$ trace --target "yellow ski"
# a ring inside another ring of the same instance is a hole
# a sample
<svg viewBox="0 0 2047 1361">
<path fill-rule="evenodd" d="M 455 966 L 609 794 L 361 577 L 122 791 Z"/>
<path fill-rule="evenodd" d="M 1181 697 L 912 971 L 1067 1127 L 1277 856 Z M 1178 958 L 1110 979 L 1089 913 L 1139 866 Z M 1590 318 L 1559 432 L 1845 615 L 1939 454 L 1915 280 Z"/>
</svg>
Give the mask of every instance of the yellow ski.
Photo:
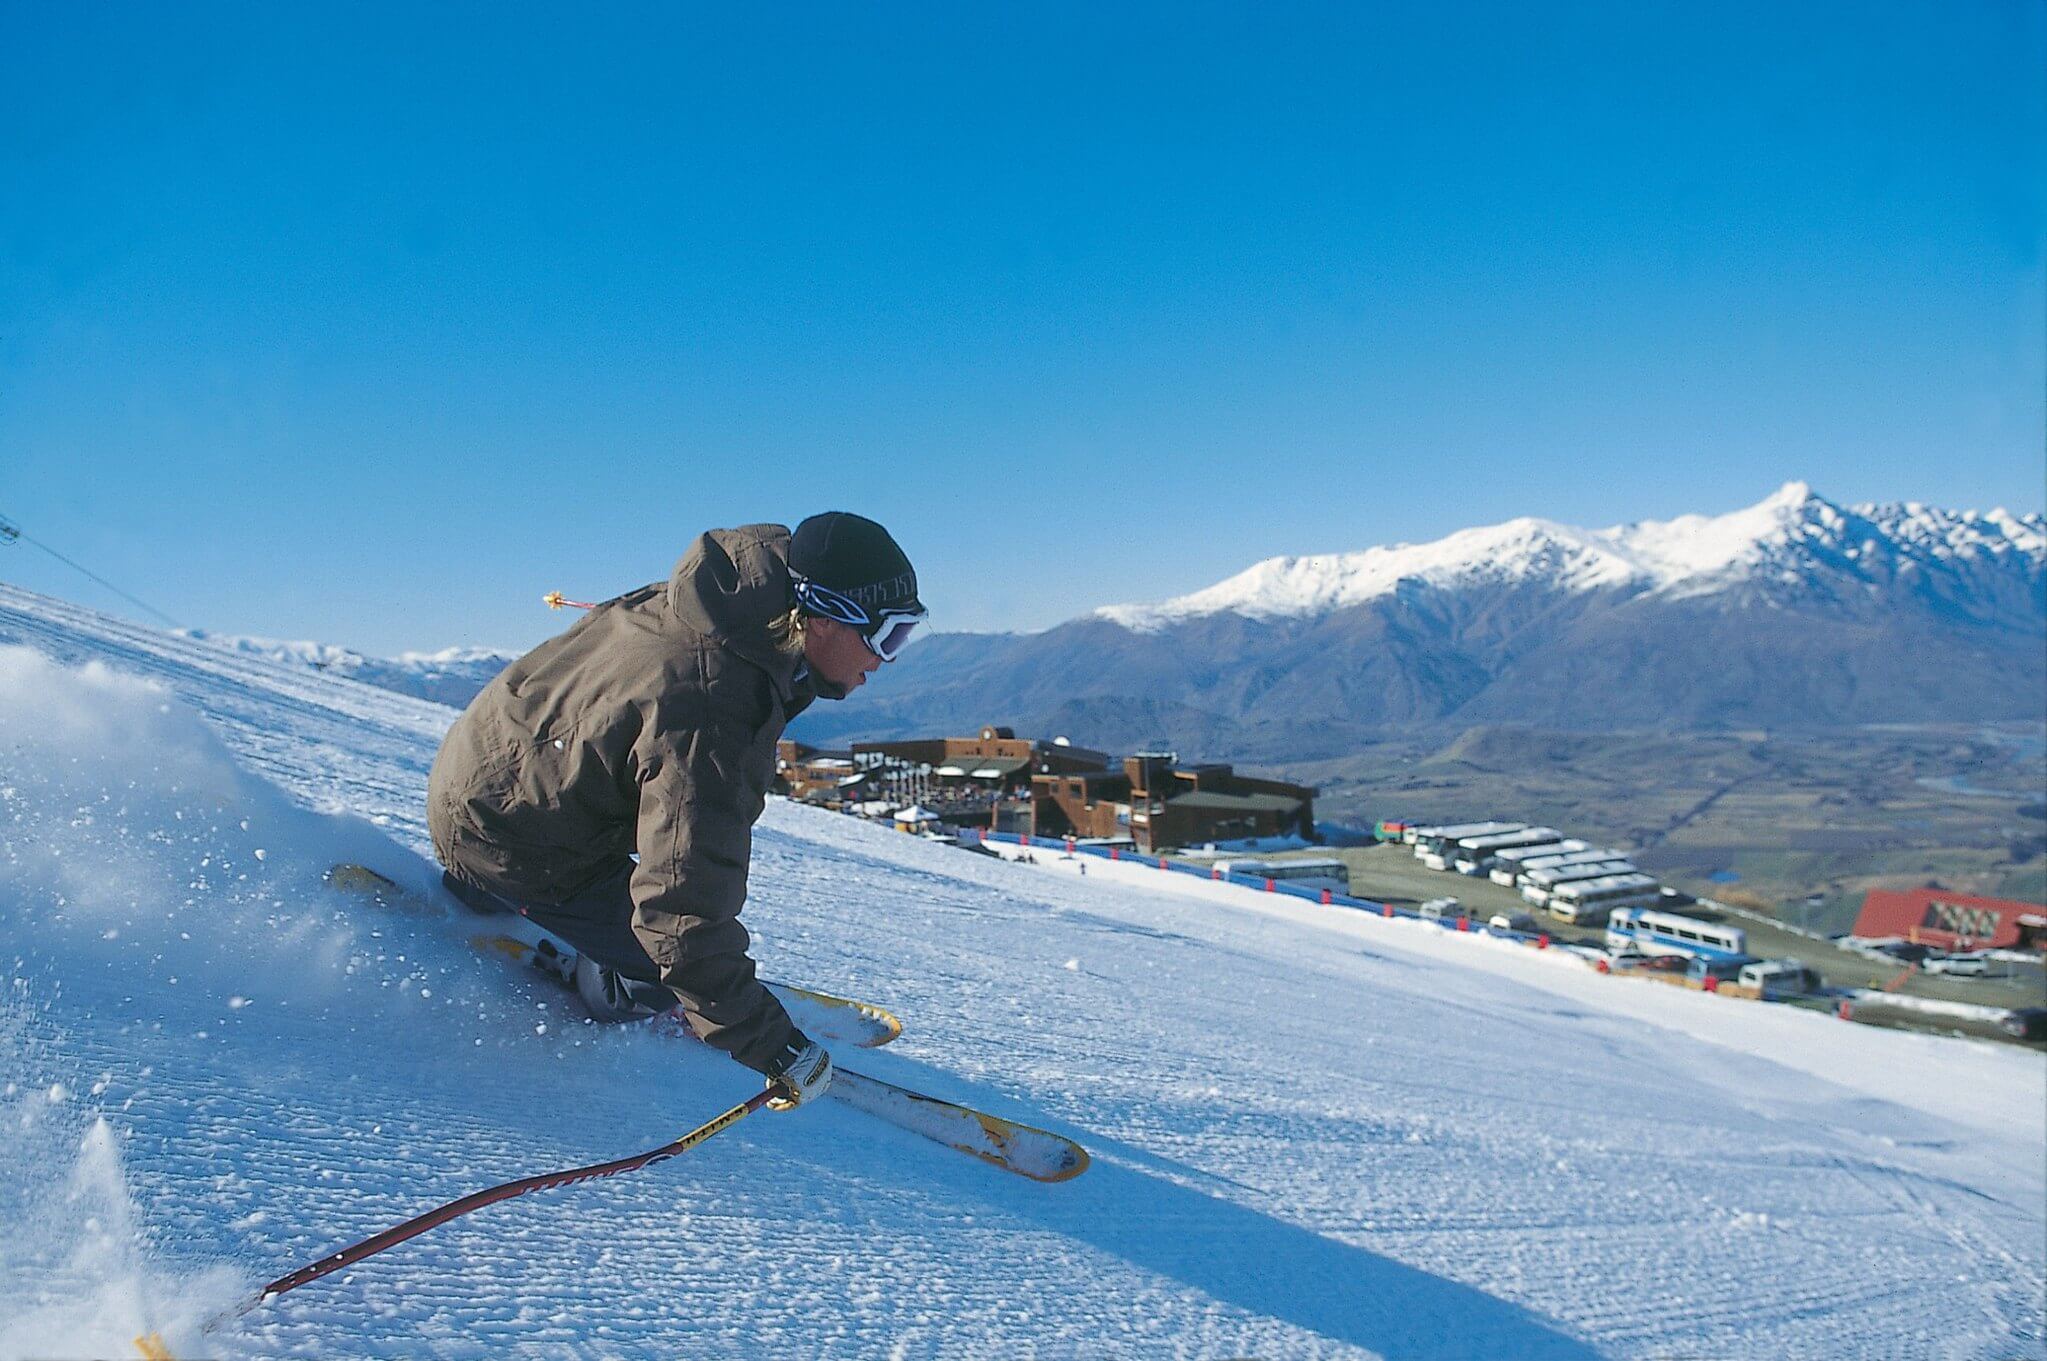
<svg viewBox="0 0 2047 1361">
<path fill-rule="evenodd" d="M 1078 1143 L 1050 1132 L 899 1087 L 836 1064 L 827 1095 L 870 1115 L 1014 1173 L 1045 1183 L 1063 1182 L 1080 1176 L 1090 1165 L 1089 1155 Z"/>
<path fill-rule="evenodd" d="M 899 1038 L 903 1025 L 893 1013 L 877 1005 L 769 980 L 763 980 L 805 1032 L 815 1037 L 873 1049 Z M 567 981 L 575 965 L 575 953 L 525 922 L 523 925 L 537 937 L 531 940 L 507 933 L 472 934 L 470 945 L 487 953 L 495 953 Z"/>
<path fill-rule="evenodd" d="M 1045 1183 L 1067 1182 L 1086 1171 L 1091 1160 L 1083 1147 L 1064 1136 L 900 1087 L 835 1064 L 829 1095 L 862 1112 L 1013 1173 Z M 808 989 L 767 982 L 802 1027 L 817 1038 L 873 1048 L 889 1043 L 902 1033 L 899 1019 L 882 1007 Z M 574 966 L 575 952 L 523 917 L 502 918 L 507 929 L 470 935 L 472 947 L 533 967 L 567 983 Z M 477 919 L 467 908 L 452 905 L 444 913 L 435 902 L 364 866 L 337 865 L 328 873 L 329 884 L 410 911 Z"/>
</svg>

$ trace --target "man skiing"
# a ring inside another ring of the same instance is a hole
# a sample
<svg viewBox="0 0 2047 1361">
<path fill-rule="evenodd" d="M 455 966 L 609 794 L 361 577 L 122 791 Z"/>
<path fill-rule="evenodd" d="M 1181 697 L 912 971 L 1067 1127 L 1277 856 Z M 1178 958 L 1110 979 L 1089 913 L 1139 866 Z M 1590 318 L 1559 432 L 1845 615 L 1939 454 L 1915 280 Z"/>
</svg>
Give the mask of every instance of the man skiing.
<svg viewBox="0 0 2047 1361">
<path fill-rule="evenodd" d="M 670 578 L 602 604 L 571 628 L 512 664 L 473 701 L 441 745 L 429 782 L 429 828 L 449 888 L 474 908 L 519 911 L 578 950 L 574 985 L 596 1020 L 629 1020 L 680 1007 L 693 1032 L 783 1089 L 778 1104 L 797 1105 L 822 1093 L 832 1080 L 830 1054 L 800 1031 L 756 975 L 740 913 L 746 892 L 752 831 L 775 773 L 776 745 L 787 722 L 819 696 L 841 700 L 899 652 L 924 616 L 911 563 L 883 526 L 854 514 L 832 512 L 805 519 L 794 531 L 768 523 L 705 533 L 687 550 Z"/>
</svg>

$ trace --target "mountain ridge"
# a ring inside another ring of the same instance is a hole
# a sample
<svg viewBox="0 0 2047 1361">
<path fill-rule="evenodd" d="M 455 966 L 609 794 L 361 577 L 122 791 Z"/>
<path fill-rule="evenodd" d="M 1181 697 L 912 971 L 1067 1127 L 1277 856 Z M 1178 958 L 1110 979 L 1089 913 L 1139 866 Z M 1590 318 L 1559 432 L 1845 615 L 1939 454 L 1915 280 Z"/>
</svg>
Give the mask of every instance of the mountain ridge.
<svg viewBox="0 0 2047 1361">
<path fill-rule="evenodd" d="M 1301 617 L 1329 612 L 1389 595 L 1410 578 L 1434 585 L 1535 578 L 1578 590 L 1637 587 L 1676 595 L 1709 593 L 1741 577 L 1741 568 L 1767 568 L 1796 535 L 1828 541 L 1849 563 L 1884 545 L 1904 552 L 1905 561 L 2011 553 L 2047 560 L 2047 515 L 2014 516 L 2000 507 L 1989 512 L 1938 510 L 1918 502 L 1872 503 L 1842 509 L 1795 480 L 1756 505 L 1717 517 L 1695 515 L 1589 530 L 1531 516 L 1464 530 L 1427 543 L 1386 545 L 1348 553 L 1270 558 L 1200 591 L 1152 605 L 1106 605 L 1092 614 L 1137 630 L 1154 629 L 1187 617 L 1228 611 L 1255 617 Z M 1860 530 L 1861 543 L 1845 541 Z"/>
<path fill-rule="evenodd" d="M 914 643 L 903 666 L 884 667 L 854 704 L 813 706 L 792 725 L 792 735 L 815 743 L 971 730 L 991 722 L 1116 750 L 1158 743 L 1223 759 L 1292 761 L 1355 748 L 1391 732 L 1507 721 L 1570 730 L 1784 727 L 2030 718 L 2047 709 L 2047 515 L 1945 510 L 1915 501 L 1841 506 L 1792 481 L 1756 504 L 1721 516 L 1689 515 L 1592 531 L 1530 517 L 1460 531 L 1427 544 L 1379 546 L 1354 553 L 1269 559 L 1201 590 L 1152 605 L 1105 606 L 1038 633 L 931 635 Z M 457 649 L 385 659 L 323 644 L 214 636 L 193 631 L 194 639 L 461 707 L 513 657 L 487 649 Z"/>
<path fill-rule="evenodd" d="M 2047 516 L 1947 511 L 1914 501 L 1841 508 L 1796 481 L 1746 510 L 1590 531 L 1528 518 L 1453 534 L 1433 543 L 1311 558 L 1273 558 L 1206 589 L 1156 605 L 1108 607 L 1035 635 L 938 635 L 911 653 L 912 666 L 879 675 L 863 715 L 812 711 L 800 720 L 805 740 L 896 735 L 996 721 L 1104 747 L 1161 744 L 1237 759 L 1304 760 L 1393 731 L 1494 721 L 1592 731 L 1620 728 L 1823 727 L 1874 722 L 1969 721 L 2035 717 L 2047 707 Z"/>
</svg>

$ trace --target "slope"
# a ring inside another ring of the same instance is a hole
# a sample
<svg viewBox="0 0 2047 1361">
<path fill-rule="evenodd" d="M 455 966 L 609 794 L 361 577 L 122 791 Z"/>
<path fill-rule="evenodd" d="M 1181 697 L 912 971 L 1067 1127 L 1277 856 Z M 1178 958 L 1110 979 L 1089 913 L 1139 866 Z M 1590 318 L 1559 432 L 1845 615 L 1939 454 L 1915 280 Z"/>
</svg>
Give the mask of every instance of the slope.
<svg viewBox="0 0 2047 1361">
<path fill-rule="evenodd" d="M 1507 951 L 1462 950 L 1374 923 L 985 859 L 780 803 L 759 829 L 749 918 L 770 971 L 890 1003 L 909 1024 L 876 1073 L 1078 1135 L 1097 1159 L 1089 1175 L 1059 1188 L 1022 1183 L 831 1106 L 756 1120 L 647 1173 L 499 1205 L 282 1300 L 194 1353 L 215 1356 L 691 1356 L 1668 1356 L 2041 1353 L 2041 1075 L 2032 1055 L 1771 1011 L 1642 1010 L 1641 992 Z M 352 911 L 317 885 L 324 864 L 351 856 L 417 869 L 422 776 L 450 712 L 131 627 L 15 591 L 1 594 L 0 653 L 0 928 L 16 981 L 0 1020 L 0 1356 L 117 1355 L 146 1321 L 189 1349 L 194 1321 L 260 1281 L 441 1200 L 516 1174 L 649 1148 L 752 1089 L 749 1076 L 716 1056 L 636 1031 L 582 1026 L 553 995 L 476 959 L 437 925 Z"/>
</svg>

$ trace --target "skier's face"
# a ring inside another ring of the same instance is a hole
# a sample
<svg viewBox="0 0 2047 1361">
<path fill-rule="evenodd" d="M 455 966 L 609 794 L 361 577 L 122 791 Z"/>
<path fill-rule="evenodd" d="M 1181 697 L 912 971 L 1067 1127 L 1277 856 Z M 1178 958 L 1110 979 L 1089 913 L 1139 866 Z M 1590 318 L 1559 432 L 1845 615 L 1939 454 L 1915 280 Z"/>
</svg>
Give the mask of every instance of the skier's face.
<svg viewBox="0 0 2047 1361">
<path fill-rule="evenodd" d="M 882 665 L 881 659 L 872 652 L 855 629 L 830 618 L 812 617 L 806 621 L 804 636 L 805 657 L 812 670 L 831 684 L 850 693 L 864 683 L 866 676 Z"/>
</svg>

